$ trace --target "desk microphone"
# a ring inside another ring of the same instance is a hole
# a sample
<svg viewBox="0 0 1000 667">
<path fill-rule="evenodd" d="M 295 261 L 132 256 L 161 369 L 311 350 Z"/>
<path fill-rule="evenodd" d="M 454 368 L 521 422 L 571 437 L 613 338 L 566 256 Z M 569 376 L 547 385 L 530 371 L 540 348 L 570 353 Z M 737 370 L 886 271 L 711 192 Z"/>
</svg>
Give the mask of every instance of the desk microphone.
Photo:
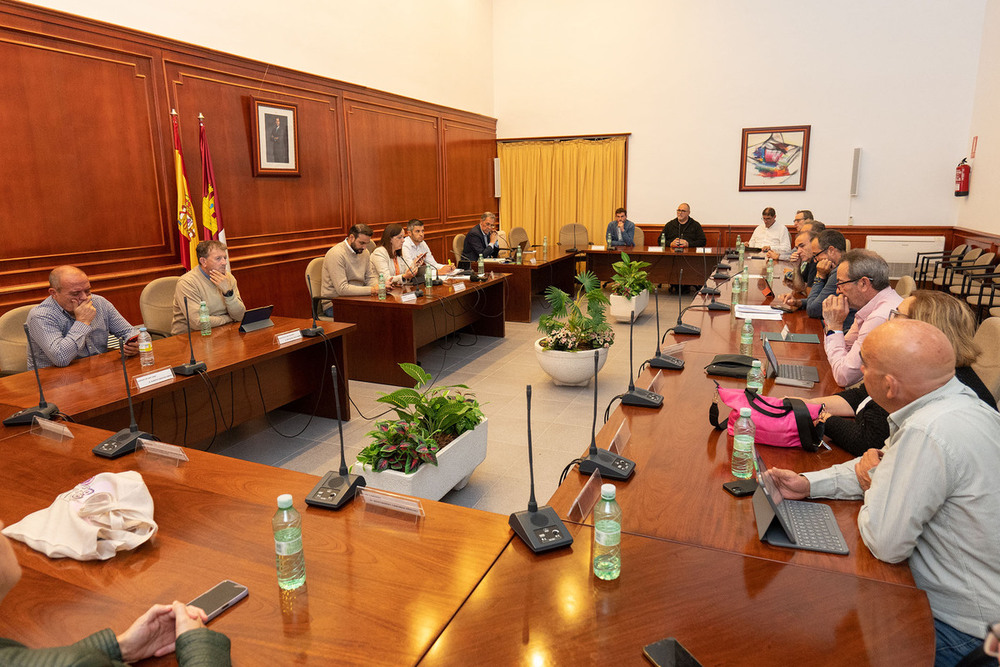
<svg viewBox="0 0 1000 667">
<path fill-rule="evenodd" d="M 39 402 L 37 406 L 20 410 L 2 421 L 5 426 L 32 424 L 36 416 L 45 419 L 49 419 L 58 412 L 58 407 L 54 404 L 45 402 L 39 374 L 33 351 L 33 345 L 27 323 L 23 325 L 28 344 L 28 351 L 34 371 L 39 392 Z"/>
<path fill-rule="evenodd" d="M 592 437 L 588 455 L 578 465 L 579 472 L 585 474 L 591 474 L 597 469 L 600 473 L 602 478 L 621 480 L 628 480 L 635 471 L 635 462 L 604 449 L 598 449 L 596 442 L 596 426 L 598 406 L 598 379 L 599 351 L 594 350 L 594 406 L 592 426 Z"/>
<path fill-rule="evenodd" d="M 684 368 L 684 361 L 675 357 L 662 354 L 660 346 L 661 341 L 660 334 L 660 327 L 658 307 L 658 289 L 654 288 L 654 299 L 656 311 L 657 345 L 655 356 L 645 362 L 652 368 L 663 369 L 680 370 Z"/>
<path fill-rule="evenodd" d="M 130 416 L 130 426 L 121 430 L 97 445 L 92 449 L 92 453 L 105 458 L 114 459 L 133 452 L 136 450 L 139 439 L 158 441 L 160 439 L 149 433 L 139 431 L 135 417 L 128 375 L 126 365 L 124 347 L 126 339 L 119 337 L 119 347 Z"/>
<path fill-rule="evenodd" d="M 173 367 L 173 372 L 177 375 L 186 376 L 190 376 L 207 370 L 207 365 L 203 362 L 196 362 L 193 346 L 188 309 L 188 299 L 185 295 L 184 300 L 184 310 L 185 318 L 188 334 L 190 353 L 190 362 Z"/>
<path fill-rule="evenodd" d="M 687 335 L 700 335 L 701 331 L 700 327 L 684 324 L 682 318 L 684 310 L 683 305 L 683 299 L 682 290 L 678 287 L 678 292 L 679 312 L 676 325 L 667 331 L 672 331 L 676 334 Z M 678 284 L 682 286 L 683 269 L 681 269 L 679 275 Z"/>
<path fill-rule="evenodd" d="M 633 378 L 633 334 L 635 315 L 634 309 L 630 314 L 630 333 L 629 374 L 630 380 L 627 392 L 622 396 L 621 401 L 622 405 L 641 407 L 654 408 L 658 409 L 662 407 L 663 401 L 663 396 L 649 390 L 641 389 L 636 389 Z"/>
<path fill-rule="evenodd" d="M 535 553 L 545 552 L 571 545 L 574 540 L 552 507 L 548 505 L 538 508 L 535 497 L 530 413 L 531 397 L 531 385 L 526 386 L 527 407 L 527 426 L 530 482 L 531 486 L 528 507 L 526 511 L 512 513 L 509 517 L 509 525 L 517 535 Z"/>
<path fill-rule="evenodd" d="M 338 473 L 331 471 L 327 473 L 305 498 L 305 502 L 309 505 L 331 509 L 339 510 L 354 498 L 359 489 L 366 486 L 366 481 L 363 476 L 350 474 L 346 464 L 339 395 L 338 376 L 336 365 L 331 365 L 331 372 L 333 382 L 340 440 L 340 449 L 341 461 Z"/>
<path fill-rule="evenodd" d="M 307 285 L 309 292 L 311 303 L 312 327 L 303 329 L 300 332 L 303 337 L 315 337 L 324 333 L 324 328 L 317 326 L 316 315 L 316 303 L 313 291 L 311 285 L 311 277 L 306 274 Z M 192 349 L 192 362 L 194 361 L 193 356 L 193 346 Z M 189 328 L 189 334 L 190 336 L 190 326 Z"/>
</svg>

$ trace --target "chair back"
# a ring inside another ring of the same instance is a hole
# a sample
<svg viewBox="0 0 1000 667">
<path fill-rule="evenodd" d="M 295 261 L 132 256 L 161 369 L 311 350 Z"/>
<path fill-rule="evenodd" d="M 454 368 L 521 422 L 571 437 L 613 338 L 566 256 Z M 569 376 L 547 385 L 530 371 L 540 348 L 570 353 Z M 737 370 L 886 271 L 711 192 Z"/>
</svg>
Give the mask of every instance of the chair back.
<svg viewBox="0 0 1000 667">
<path fill-rule="evenodd" d="M 460 265 L 462 258 L 462 253 L 466 236 L 466 234 L 458 234 L 453 238 L 452 249 L 455 259 L 456 266 Z"/>
<path fill-rule="evenodd" d="M 586 249 L 589 242 L 589 234 L 587 228 L 583 225 L 579 223 L 570 223 L 563 226 L 559 232 L 559 245 L 569 248 Z"/>
<path fill-rule="evenodd" d="M 908 297 L 916 288 L 916 284 L 914 278 L 909 275 L 903 275 L 898 281 L 895 287 L 895 291 L 903 298 Z"/>
<path fill-rule="evenodd" d="M 969 262 L 977 259 L 983 254 L 983 249 L 978 247 L 973 247 L 968 250 L 965 254 L 960 257 L 963 262 Z"/>
<path fill-rule="evenodd" d="M 175 287 L 180 277 L 174 276 L 156 278 L 145 286 L 140 295 L 140 311 L 145 325 L 152 338 L 164 338 L 170 336 L 173 314 L 173 302 Z"/>
<path fill-rule="evenodd" d="M 512 247 L 516 246 L 523 242 L 530 242 L 528 235 L 525 228 L 519 226 L 511 229 L 509 240 Z"/>
<path fill-rule="evenodd" d="M 322 274 L 324 257 L 318 257 L 310 260 L 305 270 L 305 276 L 308 277 L 307 286 L 307 294 L 310 280 L 311 282 L 312 304 L 311 306 L 313 315 L 316 319 L 333 321 L 334 318 L 322 314 L 320 297 L 322 292 Z M 329 306 L 330 303 L 328 299 L 324 305 Z"/>
<path fill-rule="evenodd" d="M 975 335 L 974 340 L 981 349 L 981 355 L 972 365 L 973 369 L 993 395 L 996 400 L 1000 401 L 1000 317 L 989 317 L 980 325 Z"/>
<path fill-rule="evenodd" d="M 633 245 L 637 248 L 645 249 L 645 238 L 644 231 L 640 227 L 636 226 L 634 229 L 633 240 Z"/>
<path fill-rule="evenodd" d="M 35 305 L 26 305 L 9 310 L 0 317 L 0 371 L 4 375 L 22 372 L 27 370 L 27 340 L 23 327 L 30 311 Z"/>
</svg>

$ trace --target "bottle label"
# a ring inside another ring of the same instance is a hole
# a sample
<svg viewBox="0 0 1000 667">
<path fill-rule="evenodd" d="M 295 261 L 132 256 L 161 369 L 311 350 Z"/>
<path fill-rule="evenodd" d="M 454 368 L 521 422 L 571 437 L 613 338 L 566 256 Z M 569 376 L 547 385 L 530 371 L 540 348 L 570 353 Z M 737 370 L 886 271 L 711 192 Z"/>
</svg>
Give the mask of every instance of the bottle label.
<svg viewBox="0 0 1000 667">
<path fill-rule="evenodd" d="M 152 352 L 152 341 L 147 341 L 139 344 L 139 348 L 140 352 Z"/>
<path fill-rule="evenodd" d="M 744 434 L 734 435 L 734 449 L 743 452 L 749 452 L 753 451 L 754 439 L 753 435 Z"/>
<path fill-rule="evenodd" d="M 291 541 L 281 541 L 275 540 L 275 551 L 278 556 L 285 556 L 297 554 L 302 551 L 303 546 L 301 537 Z"/>
<path fill-rule="evenodd" d="M 621 531 L 620 526 L 616 524 L 616 529 L 608 530 L 601 530 L 595 529 L 595 541 L 598 545 L 605 546 L 615 546 L 620 544 Z"/>
</svg>

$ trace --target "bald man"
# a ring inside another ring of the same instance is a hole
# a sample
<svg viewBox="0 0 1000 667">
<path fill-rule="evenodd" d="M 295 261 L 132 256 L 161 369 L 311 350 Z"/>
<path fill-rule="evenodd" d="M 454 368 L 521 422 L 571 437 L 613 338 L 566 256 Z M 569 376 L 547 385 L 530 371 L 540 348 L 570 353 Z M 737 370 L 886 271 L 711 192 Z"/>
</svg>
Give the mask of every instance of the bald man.
<svg viewBox="0 0 1000 667">
<path fill-rule="evenodd" d="M 107 299 L 92 293 L 89 279 L 83 271 L 76 267 L 65 265 L 54 268 L 49 275 L 49 297 L 30 311 L 27 322 L 34 347 L 34 359 L 38 368 L 53 366 L 65 367 L 75 359 L 107 352 L 109 333 L 121 338 L 129 338 L 135 330 Z M 125 355 L 130 356 L 138 354 L 138 342 L 124 344 Z M 28 370 L 32 369 L 32 356 L 28 356 Z"/>
<path fill-rule="evenodd" d="M 820 497 L 864 500 L 857 519 L 861 537 L 876 558 L 893 563 L 908 559 L 915 582 L 927 595 L 934 619 L 938 665 L 952 665 L 984 640 L 987 625 L 1000 619 L 1000 491 L 996 476 L 1000 468 L 1000 416 L 954 376 L 955 354 L 943 332 L 925 322 L 896 318 L 877 327 L 863 340 L 862 351 L 865 386 L 873 400 L 888 411 L 889 435 L 884 448 L 822 471 L 799 475 L 787 470 L 773 469 L 774 480 L 786 498 Z"/>
</svg>

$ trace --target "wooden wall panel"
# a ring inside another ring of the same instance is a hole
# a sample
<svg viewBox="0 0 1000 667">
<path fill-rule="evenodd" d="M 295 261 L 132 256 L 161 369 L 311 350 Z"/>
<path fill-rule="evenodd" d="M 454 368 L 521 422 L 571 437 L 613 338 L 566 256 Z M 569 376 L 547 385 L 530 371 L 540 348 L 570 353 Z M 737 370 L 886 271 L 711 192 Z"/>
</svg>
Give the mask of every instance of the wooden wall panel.
<svg viewBox="0 0 1000 667">
<path fill-rule="evenodd" d="M 494 196 L 494 178 L 493 161 L 497 154 L 495 134 L 482 127 L 459 122 L 445 121 L 444 126 L 444 160 L 446 180 L 447 203 L 446 220 L 468 220 L 471 215 L 476 219 L 486 210 L 496 210 L 496 200 Z M 484 202 L 491 203 L 484 207 Z"/>
</svg>

